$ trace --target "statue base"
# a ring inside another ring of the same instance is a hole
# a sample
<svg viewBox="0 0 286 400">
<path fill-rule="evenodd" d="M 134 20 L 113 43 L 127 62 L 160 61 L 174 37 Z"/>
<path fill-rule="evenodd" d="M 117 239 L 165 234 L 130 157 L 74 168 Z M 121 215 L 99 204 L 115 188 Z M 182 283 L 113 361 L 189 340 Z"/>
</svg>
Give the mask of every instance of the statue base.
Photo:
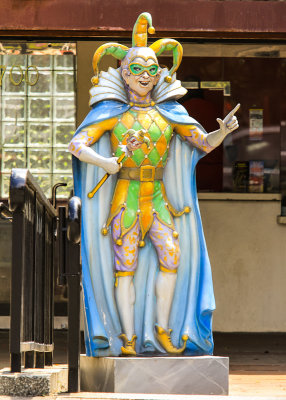
<svg viewBox="0 0 286 400">
<path fill-rule="evenodd" d="M 121 357 L 105 357 L 97 358 L 81 355 L 80 361 L 81 383 L 81 391 L 90 392 L 136 393 L 157 394 L 216 395 L 228 395 L 229 359 L 226 357 L 204 356 L 188 357 Z"/>
</svg>

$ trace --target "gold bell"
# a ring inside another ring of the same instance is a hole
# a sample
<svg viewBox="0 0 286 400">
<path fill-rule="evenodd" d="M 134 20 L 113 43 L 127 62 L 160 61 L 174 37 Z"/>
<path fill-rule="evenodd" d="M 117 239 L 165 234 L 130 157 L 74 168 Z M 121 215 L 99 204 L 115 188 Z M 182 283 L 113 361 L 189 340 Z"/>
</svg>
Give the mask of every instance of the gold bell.
<svg viewBox="0 0 286 400">
<path fill-rule="evenodd" d="M 98 84 L 99 80 L 100 79 L 96 76 L 95 76 L 91 78 L 91 81 L 94 86 L 96 86 Z"/>
<path fill-rule="evenodd" d="M 120 238 L 118 239 L 117 239 L 115 243 L 117 244 L 115 245 L 121 246 L 122 244 L 122 239 Z"/>
<path fill-rule="evenodd" d="M 148 33 L 150 34 L 154 34 L 155 32 L 155 28 L 152 26 L 148 28 Z"/>
<path fill-rule="evenodd" d="M 141 247 L 141 248 L 145 246 L 145 244 L 144 240 L 140 240 L 142 241 L 139 241 L 139 247 Z"/>
<path fill-rule="evenodd" d="M 102 235 L 107 236 L 108 232 L 108 229 L 105 227 L 103 227 L 101 231 Z"/>
<path fill-rule="evenodd" d="M 186 213 L 190 213 L 191 210 L 189 206 L 186 206 L 184 209 L 185 214 Z"/>
<path fill-rule="evenodd" d="M 177 239 L 179 237 L 179 233 L 177 231 L 173 231 L 173 233 L 172 234 L 175 239 Z"/>
<path fill-rule="evenodd" d="M 171 76 L 167 76 L 163 79 L 165 79 L 165 82 L 170 83 L 171 83 L 172 79 L 172 77 Z"/>
</svg>

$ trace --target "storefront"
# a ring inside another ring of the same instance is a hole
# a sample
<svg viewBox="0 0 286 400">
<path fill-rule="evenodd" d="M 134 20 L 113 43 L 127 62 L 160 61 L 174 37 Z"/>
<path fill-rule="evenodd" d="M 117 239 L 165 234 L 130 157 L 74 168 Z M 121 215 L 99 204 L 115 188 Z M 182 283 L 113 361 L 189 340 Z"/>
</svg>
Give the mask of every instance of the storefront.
<svg viewBox="0 0 286 400">
<path fill-rule="evenodd" d="M 286 316 L 283 304 L 286 256 L 283 245 L 286 237 L 285 225 L 281 224 L 285 210 L 284 203 L 285 188 L 286 104 L 284 93 L 286 82 L 286 34 L 282 16 L 286 14 L 285 4 L 275 1 L 265 2 L 213 1 L 189 2 L 179 1 L 174 13 L 165 10 L 174 6 L 166 0 L 163 7 L 146 4 L 146 10 L 150 11 L 159 37 L 177 37 L 184 47 L 184 57 L 177 76 L 190 91 L 181 101 L 193 117 L 200 121 L 208 132 L 217 129 L 216 117 L 222 118 L 239 102 L 241 107 L 237 115 L 241 127 L 234 135 L 230 135 L 221 146 L 201 161 L 197 169 L 197 183 L 202 216 L 213 272 L 217 305 L 214 321 L 214 330 L 232 332 L 286 332 Z M 97 47 L 108 40 L 130 45 L 130 29 L 142 7 L 136 2 L 129 8 L 123 7 L 125 2 L 98 4 L 101 13 L 96 12 L 96 4 L 89 9 L 88 2 L 82 2 L 82 11 L 72 0 L 69 10 L 45 5 L 39 6 L 37 18 L 33 8 L 22 7 L 19 12 L 30 17 L 24 30 L 25 39 L 19 37 L 20 30 L 14 13 L 3 25 L 0 53 L 1 75 L 1 198 L 7 198 L 10 169 L 14 167 L 27 168 L 36 176 L 45 192 L 50 195 L 53 184 L 60 181 L 69 183 L 59 195 L 66 199 L 72 188 L 70 156 L 65 148 L 76 128 L 88 111 L 92 56 Z M 8 225 L 3 223 L 1 227 L 2 281 L 1 286 L 6 287 L 9 280 L 9 259 L 4 251 L 9 244 Z M 118 65 L 112 57 L 105 57 L 100 64 L 102 69 Z M 161 65 L 172 65 L 170 55 L 159 58 Z M 0 302 L 7 302 L 8 290 L 3 297 Z M 42 24 L 45 12 L 48 23 Z M 62 21 L 57 20 L 57 13 L 61 13 Z M 39 27 L 32 31 L 33 24 Z"/>
</svg>

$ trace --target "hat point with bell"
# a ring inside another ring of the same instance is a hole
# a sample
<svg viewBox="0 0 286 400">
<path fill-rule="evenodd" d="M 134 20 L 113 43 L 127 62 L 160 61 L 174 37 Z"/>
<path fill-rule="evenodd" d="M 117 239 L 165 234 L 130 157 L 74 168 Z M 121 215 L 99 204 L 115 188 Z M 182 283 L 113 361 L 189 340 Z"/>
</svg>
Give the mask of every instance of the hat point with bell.
<svg viewBox="0 0 286 400">
<path fill-rule="evenodd" d="M 129 64 L 131 53 L 132 53 L 134 59 L 137 54 L 140 55 L 140 49 L 144 48 L 152 51 L 155 56 L 159 56 L 166 51 L 173 51 L 173 65 L 165 79 L 167 83 L 171 83 L 173 74 L 177 71 L 182 59 L 183 51 L 181 44 L 177 41 L 173 39 L 159 39 L 147 48 L 147 34 L 155 34 L 155 29 L 152 24 L 152 16 L 147 12 L 139 14 L 134 26 L 132 36 L 132 47 L 130 50 L 127 46 L 117 43 L 106 43 L 99 47 L 94 53 L 92 65 L 93 65 L 94 75 L 91 81 L 95 87 L 99 81 L 99 70 L 98 66 L 101 59 L 104 55 L 111 55 L 117 59 L 122 61 L 122 65 Z"/>
</svg>

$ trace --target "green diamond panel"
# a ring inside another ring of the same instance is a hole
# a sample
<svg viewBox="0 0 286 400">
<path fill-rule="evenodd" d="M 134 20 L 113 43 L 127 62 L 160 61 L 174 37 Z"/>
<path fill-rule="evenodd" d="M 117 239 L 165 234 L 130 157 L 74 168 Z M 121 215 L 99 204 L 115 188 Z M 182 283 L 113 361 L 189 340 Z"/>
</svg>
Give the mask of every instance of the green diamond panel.
<svg viewBox="0 0 286 400">
<path fill-rule="evenodd" d="M 173 131 L 171 126 L 169 124 L 168 127 L 165 129 L 164 134 L 166 138 L 168 145 L 170 141 L 172 136 Z"/>
<path fill-rule="evenodd" d="M 153 166 L 156 166 L 158 163 L 160 159 L 160 155 L 156 148 L 153 148 L 150 152 L 148 156 L 149 160 L 150 160 Z"/>
<path fill-rule="evenodd" d="M 120 122 L 119 122 L 115 127 L 113 131 L 115 135 L 119 141 L 122 141 L 123 137 L 123 136 L 126 132 L 127 130 L 125 126 Z"/>
<path fill-rule="evenodd" d="M 139 122 L 137 121 L 135 121 L 132 127 L 132 129 L 134 129 L 136 131 L 143 129 L 143 128 Z"/>
<path fill-rule="evenodd" d="M 137 112 L 133 111 L 135 110 L 130 109 L 129 112 L 129 113 L 133 115 L 134 118 L 138 117 L 137 116 Z"/>
<path fill-rule="evenodd" d="M 165 166 L 168 156 L 168 150 L 167 150 L 162 157 L 162 162 L 164 166 Z"/>
<path fill-rule="evenodd" d="M 140 166 L 140 165 L 144 159 L 145 157 L 145 155 L 143 151 L 141 150 L 143 149 L 138 149 L 133 152 L 133 156 L 131 157 L 133 161 L 138 165 L 136 166 Z"/>
<path fill-rule="evenodd" d="M 166 207 L 166 206 L 162 208 L 159 214 L 160 218 L 167 224 L 170 225 L 172 222 L 171 216 L 169 211 Z"/>
<path fill-rule="evenodd" d="M 140 181 L 130 180 L 126 202 L 126 209 L 124 213 L 123 222 L 124 227 L 128 229 L 133 223 L 137 215 L 139 197 L 140 185 Z"/>
<path fill-rule="evenodd" d="M 163 197 L 161 189 L 161 185 L 160 181 L 154 181 L 154 189 L 153 202 L 153 206 L 155 210 L 159 213 L 160 213 L 161 209 L 165 206 L 165 202 Z"/>
<path fill-rule="evenodd" d="M 160 137 L 162 133 L 160 129 L 155 122 L 153 122 L 150 127 L 148 131 L 152 140 L 155 141 L 157 141 Z"/>
<path fill-rule="evenodd" d="M 118 157 L 119 157 L 123 152 L 120 147 L 118 147 L 115 152 L 115 156 Z M 122 163 L 124 163 L 127 157 L 123 157 L 125 158 L 122 160 Z"/>
<path fill-rule="evenodd" d="M 156 210 L 160 217 L 166 224 L 170 225 L 172 221 L 169 210 L 166 208 L 164 199 L 162 193 L 161 186 L 161 182 L 159 181 L 155 181 L 154 184 L 153 208 Z"/>
</svg>

